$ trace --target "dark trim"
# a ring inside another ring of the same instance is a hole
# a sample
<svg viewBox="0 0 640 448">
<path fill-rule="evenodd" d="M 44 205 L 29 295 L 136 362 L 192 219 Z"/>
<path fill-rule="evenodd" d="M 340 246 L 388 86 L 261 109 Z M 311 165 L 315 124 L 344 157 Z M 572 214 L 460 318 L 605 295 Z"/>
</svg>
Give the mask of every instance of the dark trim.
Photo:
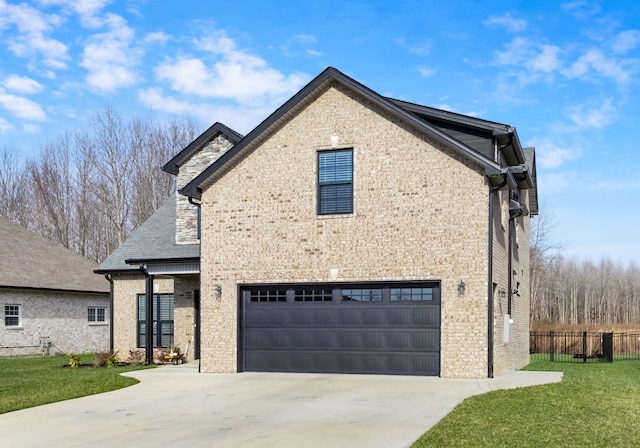
<svg viewBox="0 0 640 448">
<path fill-rule="evenodd" d="M 154 343 L 153 338 L 154 331 L 153 324 L 153 283 L 154 277 L 143 270 L 145 277 L 145 283 L 146 315 L 145 324 L 146 328 L 145 341 L 145 361 L 147 365 L 151 365 L 154 363 L 153 354 Z"/>
<path fill-rule="evenodd" d="M 114 353 L 114 315 L 113 311 L 114 307 L 114 283 L 111 274 L 105 274 L 105 279 L 110 282 L 109 303 L 109 323 L 110 327 L 109 332 L 109 349 L 110 353 Z"/>
<path fill-rule="evenodd" d="M 59 289 L 48 288 L 30 287 L 23 286 L 5 285 L 0 285 L 0 290 L 20 290 L 40 292 L 66 293 L 86 295 L 90 294 L 93 295 L 105 295 L 110 292 L 107 290 L 96 291 L 88 290 L 81 290 Z"/>
<path fill-rule="evenodd" d="M 475 151 L 470 147 L 448 135 L 410 112 L 349 77 L 333 67 L 328 67 L 263 121 L 232 148 L 224 154 L 211 165 L 179 191 L 180 194 L 191 197 L 200 198 L 204 183 L 217 171 L 223 167 L 270 128 L 270 127 L 278 122 L 318 88 L 328 81 L 334 81 L 352 90 L 386 112 L 421 131 L 470 160 L 479 164 L 486 169 L 500 170 L 498 164 L 486 158 Z"/>
<path fill-rule="evenodd" d="M 180 165 L 194 153 L 202 148 L 220 134 L 226 136 L 228 140 L 235 144 L 242 139 L 242 135 L 231 129 L 222 123 L 216 122 L 199 136 L 162 167 L 161 169 L 167 173 L 176 175 L 178 174 Z"/>
<path fill-rule="evenodd" d="M 200 262 L 200 257 L 180 257 L 176 258 L 164 258 L 142 259 L 126 259 L 124 263 L 131 265 L 137 265 L 144 264 L 148 265 L 155 264 L 170 264 L 189 263 Z"/>
</svg>

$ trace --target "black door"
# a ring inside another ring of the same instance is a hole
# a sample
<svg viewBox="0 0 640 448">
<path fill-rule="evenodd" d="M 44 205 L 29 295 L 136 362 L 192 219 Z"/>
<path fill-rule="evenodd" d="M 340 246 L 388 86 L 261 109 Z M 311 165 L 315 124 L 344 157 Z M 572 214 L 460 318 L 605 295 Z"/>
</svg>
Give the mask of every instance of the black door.
<svg viewBox="0 0 640 448">
<path fill-rule="evenodd" d="M 250 286 L 242 287 L 241 323 L 239 347 L 240 370 L 255 371 L 403 374 L 414 375 L 440 375 L 440 282 L 409 283 Z"/>
</svg>

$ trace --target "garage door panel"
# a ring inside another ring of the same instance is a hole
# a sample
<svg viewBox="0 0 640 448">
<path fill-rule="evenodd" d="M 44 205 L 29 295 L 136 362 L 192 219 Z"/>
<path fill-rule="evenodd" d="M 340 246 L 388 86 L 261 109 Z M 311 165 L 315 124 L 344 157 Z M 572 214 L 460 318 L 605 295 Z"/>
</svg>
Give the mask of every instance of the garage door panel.
<svg viewBox="0 0 640 448">
<path fill-rule="evenodd" d="M 243 295 L 242 338 L 242 369 L 250 371 L 314 372 L 333 373 L 367 373 L 433 375 L 439 375 L 440 352 L 440 320 L 439 283 L 433 289 L 434 293 L 424 294 L 421 289 L 414 288 L 418 293 L 411 292 L 411 300 L 401 299 L 409 295 L 397 294 L 395 300 L 384 299 L 367 301 L 368 295 L 357 292 L 367 289 L 367 285 L 350 286 L 348 302 L 340 300 L 341 295 L 334 288 L 327 301 L 325 292 L 323 301 L 307 300 L 309 295 L 300 294 L 305 300 L 292 300 L 293 294 L 288 295 L 290 301 L 266 302 L 250 302 L 248 293 Z M 293 291 L 309 290 L 316 285 L 292 285 Z M 270 291 L 258 291 L 267 297 Z M 381 291 L 384 285 L 374 285 Z M 416 297 L 429 297 L 416 301 Z M 259 288 L 252 287 L 252 294 Z"/>
</svg>

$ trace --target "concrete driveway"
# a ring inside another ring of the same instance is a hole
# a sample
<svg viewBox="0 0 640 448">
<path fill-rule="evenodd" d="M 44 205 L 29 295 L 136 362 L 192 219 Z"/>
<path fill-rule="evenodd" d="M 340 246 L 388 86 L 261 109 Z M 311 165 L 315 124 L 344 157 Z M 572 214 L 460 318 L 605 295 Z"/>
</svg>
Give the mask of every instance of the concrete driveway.
<svg viewBox="0 0 640 448">
<path fill-rule="evenodd" d="M 0 445 L 4 447 L 146 447 L 171 446 L 202 447 L 385 447 L 407 447 L 467 397 L 494 390 L 529 386 L 561 381 L 561 372 L 508 372 L 494 379 L 468 380 L 399 376 L 261 373 L 223 374 L 197 374 L 197 364 L 186 364 L 182 366 L 167 366 L 126 374 L 142 380 L 138 385 L 116 391 L 67 401 L 0 415 Z"/>
</svg>

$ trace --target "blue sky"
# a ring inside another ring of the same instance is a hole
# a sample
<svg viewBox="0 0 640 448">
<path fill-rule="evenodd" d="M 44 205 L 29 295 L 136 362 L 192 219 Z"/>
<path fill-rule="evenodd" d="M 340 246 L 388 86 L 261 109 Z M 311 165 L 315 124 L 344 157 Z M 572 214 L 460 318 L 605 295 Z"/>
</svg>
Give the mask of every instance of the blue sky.
<svg viewBox="0 0 640 448">
<path fill-rule="evenodd" d="M 553 239 L 564 246 L 564 254 L 597 260 L 604 256 L 624 262 L 640 261 L 640 241 L 638 237 L 640 178 L 635 169 L 640 166 L 640 93 L 640 2 L 624 1 L 507 1 L 385 1 L 363 0 L 286 1 L 64 0 L 19 1 L 0 0 L 0 146 L 31 155 L 43 142 L 64 132 L 84 129 L 91 117 L 109 105 L 125 117 L 152 114 L 157 118 L 190 118 L 203 130 L 218 120 L 245 134 L 327 66 L 333 66 L 381 94 L 516 126 L 522 143 L 537 148 L 540 199 L 555 225 Z"/>
</svg>

